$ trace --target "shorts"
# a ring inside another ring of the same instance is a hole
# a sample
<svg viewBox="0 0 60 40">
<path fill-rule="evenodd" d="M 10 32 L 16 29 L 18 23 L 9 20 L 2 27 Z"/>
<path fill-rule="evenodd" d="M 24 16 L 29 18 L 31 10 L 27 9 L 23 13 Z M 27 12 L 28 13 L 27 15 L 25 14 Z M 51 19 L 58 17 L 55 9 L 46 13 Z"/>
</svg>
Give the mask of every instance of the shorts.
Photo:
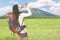
<svg viewBox="0 0 60 40">
<path fill-rule="evenodd" d="M 26 25 L 24 25 L 20 27 L 21 31 L 19 35 L 18 33 L 18 36 L 25 37 L 27 37 Z"/>
</svg>

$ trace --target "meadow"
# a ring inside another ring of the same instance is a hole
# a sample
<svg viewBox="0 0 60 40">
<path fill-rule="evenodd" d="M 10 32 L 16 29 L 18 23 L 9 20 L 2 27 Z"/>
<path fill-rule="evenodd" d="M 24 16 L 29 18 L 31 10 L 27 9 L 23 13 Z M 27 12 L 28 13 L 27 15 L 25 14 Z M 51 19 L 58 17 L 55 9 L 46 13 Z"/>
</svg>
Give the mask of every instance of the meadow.
<svg viewBox="0 0 60 40">
<path fill-rule="evenodd" d="M 25 19 L 25 20 L 27 27 L 28 34 L 29 40 L 60 40 L 60 19 Z M 10 32 L 8 24 L 7 19 L 0 19 L 0 40 L 17 40 L 17 35 L 15 34 L 16 35 L 11 34 L 11 30 Z"/>
</svg>

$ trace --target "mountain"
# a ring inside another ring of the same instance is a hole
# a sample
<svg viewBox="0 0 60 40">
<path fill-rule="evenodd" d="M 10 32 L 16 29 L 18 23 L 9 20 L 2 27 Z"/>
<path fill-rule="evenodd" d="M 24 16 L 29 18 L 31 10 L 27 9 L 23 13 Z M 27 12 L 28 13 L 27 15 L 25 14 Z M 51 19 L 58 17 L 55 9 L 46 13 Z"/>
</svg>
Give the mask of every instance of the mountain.
<svg viewBox="0 0 60 40">
<path fill-rule="evenodd" d="M 28 18 L 60 18 L 60 16 L 56 15 L 53 14 L 42 10 L 35 8 L 31 8 L 32 16 Z M 6 13 L 4 16 L 0 16 L 1 17 L 6 17 Z M 28 11 L 22 11 L 26 13 Z"/>
<path fill-rule="evenodd" d="M 33 14 L 32 15 L 31 17 L 38 18 L 54 18 L 57 17 L 55 18 L 59 17 L 60 17 L 60 16 L 56 15 L 53 14 L 42 10 L 36 8 L 32 8 L 31 10 Z"/>
</svg>

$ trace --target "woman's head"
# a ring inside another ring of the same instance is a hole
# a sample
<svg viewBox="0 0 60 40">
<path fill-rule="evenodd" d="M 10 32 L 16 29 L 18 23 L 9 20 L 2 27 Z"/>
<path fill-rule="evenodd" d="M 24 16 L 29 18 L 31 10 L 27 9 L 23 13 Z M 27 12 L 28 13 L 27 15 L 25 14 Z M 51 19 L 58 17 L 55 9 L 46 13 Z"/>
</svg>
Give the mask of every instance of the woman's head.
<svg viewBox="0 0 60 40">
<path fill-rule="evenodd" d="M 20 9 L 18 5 L 19 4 L 15 4 L 13 7 L 13 14 L 15 14 L 18 18 L 19 12 L 20 14 Z"/>
<path fill-rule="evenodd" d="M 13 12 L 20 12 L 21 10 L 21 6 L 17 4 L 16 3 L 13 7 Z"/>
<path fill-rule="evenodd" d="M 13 7 L 13 13 L 15 14 L 19 12 L 18 9 L 18 5 L 16 3 Z"/>
</svg>

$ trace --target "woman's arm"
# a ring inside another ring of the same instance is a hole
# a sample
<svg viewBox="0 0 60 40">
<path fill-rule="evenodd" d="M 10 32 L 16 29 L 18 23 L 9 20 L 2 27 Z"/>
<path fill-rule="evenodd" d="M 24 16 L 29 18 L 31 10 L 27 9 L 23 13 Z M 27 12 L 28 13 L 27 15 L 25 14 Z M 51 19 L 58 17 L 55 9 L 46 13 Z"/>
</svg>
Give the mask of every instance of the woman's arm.
<svg viewBox="0 0 60 40">
<path fill-rule="evenodd" d="M 27 17 L 32 15 L 32 14 L 29 8 L 27 6 L 26 8 L 28 12 L 29 13 L 22 13 L 19 15 L 19 19 L 18 20 L 21 27 L 23 24 L 24 17 Z"/>
<path fill-rule="evenodd" d="M 32 12 L 31 11 L 27 6 L 26 11 L 27 9 L 28 13 L 21 13 L 20 16 L 27 17 L 32 15 Z"/>
</svg>

